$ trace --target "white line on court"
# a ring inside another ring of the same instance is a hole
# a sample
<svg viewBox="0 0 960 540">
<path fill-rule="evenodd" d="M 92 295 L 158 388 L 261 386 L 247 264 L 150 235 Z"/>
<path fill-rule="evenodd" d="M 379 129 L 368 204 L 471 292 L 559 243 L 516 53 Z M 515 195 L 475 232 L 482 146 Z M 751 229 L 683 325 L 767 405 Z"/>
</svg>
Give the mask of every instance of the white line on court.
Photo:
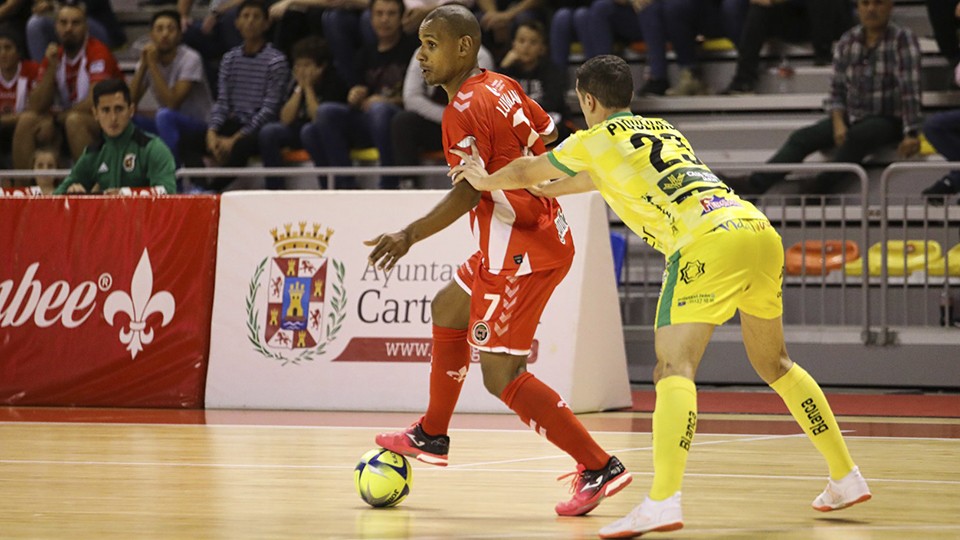
<svg viewBox="0 0 960 540">
<path fill-rule="evenodd" d="M 799 437 L 803 437 L 806 435 L 802 434 L 758 436 L 746 435 L 739 435 L 746 438 L 730 440 L 693 442 L 691 446 L 702 446 L 731 443 L 740 442 L 747 442 Z M 537 461 L 570 457 L 565 454 L 555 454 L 555 455 L 495 461 L 480 462 L 469 464 L 455 465 L 448 467 L 457 469 L 471 467 Z M 637 447 L 609 450 L 608 453 L 612 454 L 652 450 L 651 446 Z"/>
<path fill-rule="evenodd" d="M 354 466 L 328 465 L 301 465 L 268 463 L 262 464 L 200 463 L 178 462 L 136 462 L 79 460 L 75 461 L 63 460 L 34 460 L 0 459 L 0 465 L 29 465 L 128 467 L 188 468 L 233 469 L 248 470 L 288 470 L 347 471 Z M 444 468 L 423 466 L 416 469 L 418 473 L 445 473 L 454 472 L 527 474 L 531 473 L 560 474 L 570 471 L 566 469 L 492 468 L 470 467 L 458 468 L 457 466 Z M 757 474 L 699 473 L 686 472 L 685 476 L 690 477 L 715 478 L 734 478 L 815 481 L 821 481 L 825 478 L 821 475 L 813 476 L 800 476 Z M 879 478 L 870 476 L 870 483 L 924 484 L 937 485 L 960 485 L 960 480 L 891 479 Z M 640 476 L 652 476 L 653 472 L 643 471 L 639 472 L 631 471 L 632 474 Z"/>
<path fill-rule="evenodd" d="M 0 421 L 0 427 L 25 425 L 30 426 L 80 426 L 105 428 L 110 426 L 133 427 L 196 428 L 204 429 L 213 428 L 243 428 L 287 430 L 291 429 L 316 430 L 379 431 L 398 430 L 398 426 L 334 426 L 277 425 L 255 424 L 194 424 L 172 423 L 129 423 L 97 422 L 64 422 Z M 856 430 L 841 430 L 846 438 L 889 440 L 918 440 L 952 442 L 960 443 L 960 438 L 940 437 L 882 436 L 855 436 Z M 493 433 L 533 432 L 528 428 L 521 426 L 515 429 L 487 428 L 451 428 L 451 434 L 460 432 Z M 616 435 L 650 435 L 650 432 L 630 431 L 612 431 L 588 430 L 591 434 Z M 701 437 L 762 436 L 764 434 L 733 433 L 696 433 Z M 801 436 L 802 432 L 786 436 Z"/>
</svg>

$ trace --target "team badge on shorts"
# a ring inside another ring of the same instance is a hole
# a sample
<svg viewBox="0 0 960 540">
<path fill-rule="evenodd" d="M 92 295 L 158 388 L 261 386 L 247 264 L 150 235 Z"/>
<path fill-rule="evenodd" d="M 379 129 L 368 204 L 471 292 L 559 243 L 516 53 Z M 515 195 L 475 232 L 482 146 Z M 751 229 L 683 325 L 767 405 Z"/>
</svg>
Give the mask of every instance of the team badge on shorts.
<svg viewBox="0 0 960 540">
<path fill-rule="evenodd" d="M 694 260 L 687 263 L 681 271 L 681 278 L 685 283 L 689 284 L 694 281 L 705 273 L 705 264 L 698 260 Z"/>
<path fill-rule="evenodd" d="M 490 329 L 488 324 L 484 321 L 477 321 L 472 328 L 471 332 L 474 342 L 478 345 L 482 345 L 486 344 L 490 337 Z"/>
<path fill-rule="evenodd" d="M 132 153 L 127 153 L 124 157 L 122 162 L 123 170 L 128 173 L 133 171 L 135 167 L 136 159 L 136 154 Z"/>
</svg>

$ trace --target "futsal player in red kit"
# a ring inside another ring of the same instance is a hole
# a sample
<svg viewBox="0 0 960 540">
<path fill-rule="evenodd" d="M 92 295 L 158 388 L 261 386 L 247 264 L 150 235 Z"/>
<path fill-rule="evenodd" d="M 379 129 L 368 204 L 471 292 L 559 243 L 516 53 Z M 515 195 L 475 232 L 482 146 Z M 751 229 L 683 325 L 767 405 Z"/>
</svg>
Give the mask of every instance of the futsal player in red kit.
<svg viewBox="0 0 960 540">
<path fill-rule="evenodd" d="M 525 190 L 478 192 L 466 182 L 458 183 L 433 209 L 398 232 L 380 235 L 365 243 L 373 248 L 369 256 L 370 263 L 388 271 L 416 243 L 442 230 L 469 211 L 471 229 L 480 249 L 459 267 L 454 280 L 439 291 L 432 301 L 433 338 L 429 405 L 424 415 L 406 430 L 376 436 L 379 446 L 433 465 L 447 466 L 449 445 L 448 426 L 469 367 L 471 346 L 478 349 L 485 388 L 512 409 L 522 421 L 577 461 L 577 470 L 571 483 L 572 499 L 555 505 L 559 515 L 584 515 L 629 484 L 632 477 L 617 458 L 606 453 L 594 440 L 557 393 L 525 369 L 538 322 L 551 293 L 568 272 L 574 255 L 572 236 L 557 200 L 538 197 Z M 442 86 L 450 98 L 442 119 L 442 140 L 447 163 L 452 167 L 461 162 L 450 150 L 477 147 L 488 172 L 496 171 L 517 157 L 544 153 L 544 143 L 555 140 L 557 131 L 550 117 L 511 78 L 478 68 L 477 55 L 480 44 L 480 27 L 474 14 L 460 5 L 448 4 L 429 12 L 419 28 L 420 48 L 416 56 L 427 84 Z"/>
</svg>

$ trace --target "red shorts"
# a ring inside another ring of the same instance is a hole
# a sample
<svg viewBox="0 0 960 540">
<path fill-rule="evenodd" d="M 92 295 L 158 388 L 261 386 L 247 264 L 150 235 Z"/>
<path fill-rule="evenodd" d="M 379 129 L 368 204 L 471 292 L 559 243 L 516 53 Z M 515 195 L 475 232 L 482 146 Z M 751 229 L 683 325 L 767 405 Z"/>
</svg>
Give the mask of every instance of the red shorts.
<svg viewBox="0 0 960 540">
<path fill-rule="evenodd" d="M 492 274 L 481 266 L 482 253 L 478 252 L 459 267 L 455 277 L 456 281 L 471 297 L 470 318 L 468 340 L 471 345 L 481 351 L 525 356 L 530 353 L 533 340 L 542 313 L 553 291 L 569 271 L 572 259 L 560 267 L 519 276 L 501 276 Z"/>
</svg>

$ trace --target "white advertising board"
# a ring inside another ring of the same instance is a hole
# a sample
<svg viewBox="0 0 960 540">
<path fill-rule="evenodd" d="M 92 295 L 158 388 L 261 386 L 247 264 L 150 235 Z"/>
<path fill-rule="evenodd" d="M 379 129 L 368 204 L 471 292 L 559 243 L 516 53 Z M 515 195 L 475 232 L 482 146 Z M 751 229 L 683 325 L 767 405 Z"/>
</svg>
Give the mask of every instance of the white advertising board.
<svg viewBox="0 0 960 540">
<path fill-rule="evenodd" d="M 324 192 L 233 192 L 222 196 L 209 364 L 205 400 L 207 408 L 238 408 L 391 411 L 423 411 L 427 404 L 431 331 L 430 304 L 434 294 L 452 278 L 457 267 L 477 249 L 465 217 L 435 236 L 416 244 L 392 271 L 387 274 L 366 264 L 369 251 L 362 241 L 399 229 L 437 204 L 445 191 L 386 192 L 382 191 Z M 556 390 L 576 413 L 630 406 L 631 401 L 618 299 L 614 277 L 605 205 L 597 193 L 560 199 L 578 251 L 571 269 L 546 306 L 528 369 Z M 473 364 L 456 410 L 464 412 L 510 412 L 504 403 L 484 390 L 478 364 Z"/>
</svg>

